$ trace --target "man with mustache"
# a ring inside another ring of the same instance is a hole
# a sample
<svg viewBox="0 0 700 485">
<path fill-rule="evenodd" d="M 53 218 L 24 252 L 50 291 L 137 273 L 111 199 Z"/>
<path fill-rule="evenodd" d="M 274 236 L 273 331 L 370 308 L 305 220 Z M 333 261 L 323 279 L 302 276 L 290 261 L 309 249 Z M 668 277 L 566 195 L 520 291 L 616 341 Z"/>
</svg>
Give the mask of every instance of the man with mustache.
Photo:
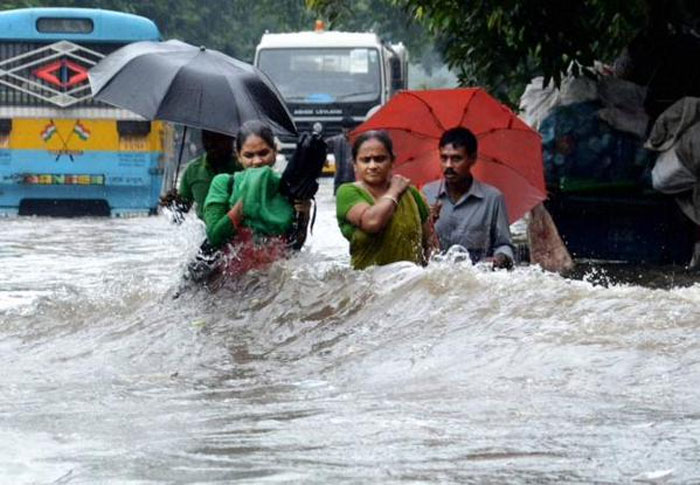
<svg viewBox="0 0 700 485">
<path fill-rule="evenodd" d="M 460 245 L 468 250 L 471 260 L 475 263 L 482 260 L 492 260 L 494 268 L 510 268 L 513 264 L 513 250 L 504 197 L 500 191 L 494 187 L 474 179 L 470 171 L 477 159 L 478 140 L 468 128 L 457 127 L 445 131 L 440 139 L 438 146 L 443 179 L 430 183 L 423 187 L 423 191 L 430 205 L 435 227 L 442 249 L 446 250 L 455 245 Z"/>
</svg>

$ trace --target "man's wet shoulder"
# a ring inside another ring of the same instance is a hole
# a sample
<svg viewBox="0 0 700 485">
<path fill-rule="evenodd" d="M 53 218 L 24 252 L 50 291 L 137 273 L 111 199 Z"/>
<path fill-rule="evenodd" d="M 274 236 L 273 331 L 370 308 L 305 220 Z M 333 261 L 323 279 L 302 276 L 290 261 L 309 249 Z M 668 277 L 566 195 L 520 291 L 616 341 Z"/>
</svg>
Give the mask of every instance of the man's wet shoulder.
<svg viewBox="0 0 700 485">
<path fill-rule="evenodd" d="M 439 179 L 438 181 L 434 181 L 424 185 L 421 190 L 426 197 L 429 203 L 433 203 L 437 198 L 438 194 L 440 190 L 441 181 Z"/>
<path fill-rule="evenodd" d="M 491 199 L 496 199 L 503 198 L 503 193 L 499 189 L 494 186 L 487 183 L 475 180 L 479 185 L 479 187 L 484 198 Z"/>
</svg>

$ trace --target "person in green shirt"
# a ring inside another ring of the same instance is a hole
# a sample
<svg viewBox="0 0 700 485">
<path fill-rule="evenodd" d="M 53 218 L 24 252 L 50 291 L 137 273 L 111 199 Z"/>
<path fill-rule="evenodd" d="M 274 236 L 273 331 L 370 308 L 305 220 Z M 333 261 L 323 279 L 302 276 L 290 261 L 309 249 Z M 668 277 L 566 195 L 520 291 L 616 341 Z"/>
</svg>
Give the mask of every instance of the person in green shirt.
<svg viewBox="0 0 700 485">
<path fill-rule="evenodd" d="M 202 145 L 205 153 L 189 162 L 186 167 L 181 177 L 178 191 L 171 191 L 161 198 L 161 205 L 168 206 L 176 212 L 176 220 L 181 220 L 182 214 L 187 213 L 194 204 L 197 216 L 203 220 L 204 203 L 212 180 L 218 174 L 230 174 L 243 169 L 234 156 L 233 151 L 234 138 L 228 135 L 202 129 L 201 136 Z"/>
<path fill-rule="evenodd" d="M 251 269 L 263 267 L 286 254 L 290 241 L 303 244 L 306 234 L 310 201 L 296 201 L 292 205 L 280 191 L 281 176 L 271 168 L 276 160 L 277 151 L 272 130 L 267 124 L 257 121 L 249 121 L 242 125 L 236 137 L 236 148 L 238 159 L 244 168 L 243 172 L 232 174 L 222 174 L 214 177 L 204 204 L 204 219 L 209 243 L 216 248 L 223 248 L 227 253 L 225 272 L 229 274 L 241 274 Z M 303 215 L 300 222 L 295 228 L 294 222 L 295 210 Z"/>
<path fill-rule="evenodd" d="M 194 159 L 188 163 L 180 179 L 179 191 L 171 190 L 161 198 L 161 205 L 168 207 L 174 212 L 174 222 L 180 223 L 184 220 L 184 216 L 194 204 L 196 214 L 203 221 L 204 202 L 214 177 L 219 174 L 233 173 L 243 169 L 234 156 L 233 149 L 234 138 L 229 135 L 202 129 L 201 138 L 204 154 Z M 188 263 L 184 279 L 199 283 L 203 283 L 209 279 L 221 262 L 221 253 L 205 239 L 200 246 L 199 250 L 192 261 Z"/>
<path fill-rule="evenodd" d="M 431 252 L 438 249 L 427 204 L 418 190 L 410 184 L 410 180 L 400 175 L 392 175 L 392 169 L 395 158 L 392 141 L 387 133 L 381 130 L 366 132 L 357 137 L 351 149 L 357 182 L 340 185 L 336 198 L 336 214 L 341 232 L 350 243 L 351 266 L 355 269 L 363 269 L 373 265 L 384 265 L 399 261 L 409 261 L 419 264 L 426 264 Z"/>
</svg>

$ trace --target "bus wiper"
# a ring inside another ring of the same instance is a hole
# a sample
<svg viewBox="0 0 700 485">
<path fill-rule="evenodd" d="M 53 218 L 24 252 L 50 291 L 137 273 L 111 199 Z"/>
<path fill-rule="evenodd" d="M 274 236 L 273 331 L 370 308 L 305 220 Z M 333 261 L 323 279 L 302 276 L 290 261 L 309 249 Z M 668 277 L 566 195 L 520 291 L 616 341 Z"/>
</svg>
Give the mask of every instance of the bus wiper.
<svg viewBox="0 0 700 485">
<path fill-rule="evenodd" d="M 331 99 L 327 102 L 333 102 L 356 96 L 370 94 L 374 94 L 378 92 L 375 90 L 370 91 L 363 91 L 350 93 L 338 96 L 328 95 Z M 285 101 L 290 102 L 309 101 L 309 98 L 313 98 L 313 95 L 297 95 L 295 96 L 288 96 L 284 97 Z"/>
<path fill-rule="evenodd" d="M 343 100 L 350 97 L 369 94 L 374 94 L 378 92 L 376 90 L 372 90 L 370 91 L 363 91 L 350 93 L 339 96 L 336 96 L 336 101 L 339 100 Z"/>
</svg>

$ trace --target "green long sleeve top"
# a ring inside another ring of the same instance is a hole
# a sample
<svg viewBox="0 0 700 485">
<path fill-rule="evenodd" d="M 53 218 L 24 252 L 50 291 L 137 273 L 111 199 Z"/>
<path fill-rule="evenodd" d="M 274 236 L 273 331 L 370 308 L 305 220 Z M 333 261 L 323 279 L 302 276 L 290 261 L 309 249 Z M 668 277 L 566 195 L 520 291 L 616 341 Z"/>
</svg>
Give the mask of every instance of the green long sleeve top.
<svg viewBox="0 0 700 485">
<path fill-rule="evenodd" d="M 226 198 L 220 196 L 211 198 L 207 200 L 203 218 L 206 226 L 207 237 L 211 245 L 218 248 L 231 239 L 232 239 L 236 232 L 234 225 L 227 215 L 231 207 L 229 201 L 227 200 L 231 193 L 233 179 L 233 175 L 226 174 L 216 175 L 212 181 L 210 188 L 210 192 L 217 194 L 227 194 Z"/>
<path fill-rule="evenodd" d="M 204 220 L 204 204 L 213 178 L 218 174 L 228 174 L 241 171 L 243 168 L 236 159 L 232 159 L 226 166 L 218 170 L 214 169 L 207 161 L 206 153 L 189 162 L 181 178 L 179 189 L 179 194 L 181 198 L 190 203 L 195 203 L 196 214 L 200 219 Z"/>
<path fill-rule="evenodd" d="M 294 208 L 279 191 L 281 177 L 268 166 L 248 169 L 235 175 L 221 174 L 214 177 L 204 204 L 204 216 L 209 242 L 215 247 L 220 247 L 235 236 L 236 229 L 226 213 L 240 200 L 243 204 L 244 226 L 252 230 L 255 236 L 285 236 L 291 228 L 294 215 Z"/>
</svg>

